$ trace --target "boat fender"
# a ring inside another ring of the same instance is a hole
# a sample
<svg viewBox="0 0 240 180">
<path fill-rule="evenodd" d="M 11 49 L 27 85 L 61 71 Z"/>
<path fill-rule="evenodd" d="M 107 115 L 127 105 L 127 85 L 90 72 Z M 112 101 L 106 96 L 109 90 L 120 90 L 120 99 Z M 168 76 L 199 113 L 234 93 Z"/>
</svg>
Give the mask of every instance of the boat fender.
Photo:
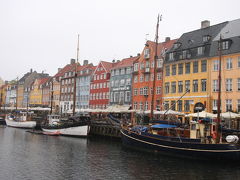
<svg viewBox="0 0 240 180">
<path fill-rule="evenodd" d="M 239 140 L 238 136 L 234 135 L 229 135 L 226 137 L 226 141 L 229 143 L 237 143 Z"/>
</svg>

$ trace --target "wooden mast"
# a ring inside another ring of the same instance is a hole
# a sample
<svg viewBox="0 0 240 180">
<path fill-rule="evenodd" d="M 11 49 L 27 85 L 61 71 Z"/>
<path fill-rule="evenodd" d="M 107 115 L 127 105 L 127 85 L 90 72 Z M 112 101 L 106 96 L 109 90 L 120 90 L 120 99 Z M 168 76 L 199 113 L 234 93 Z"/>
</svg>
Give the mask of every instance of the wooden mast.
<svg viewBox="0 0 240 180">
<path fill-rule="evenodd" d="M 50 110 L 50 114 L 52 114 L 53 106 L 53 79 L 55 78 L 52 78 L 51 86 L 52 84 L 51 89 L 51 100 L 50 98 L 51 102 L 49 103 L 51 103 L 50 107 L 51 109 Z"/>
<path fill-rule="evenodd" d="M 77 79 L 77 68 L 78 64 L 79 50 L 79 33 L 78 35 L 77 50 L 77 57 L 75 65 L 74 81 L 74 90 L 73 94 L 74 92 L 73 97 L 73 117 L 75 115 L 75 111 L 76 101 L 76 85 L 77 81 L 76 83 Z"/>
<path fill-rule="evenodd" d="M 218 94 L 217 109 L 217 121 L 216 130 L 217 134 L 216 141 L 218 144 L 220 141 L 220 134 L 221 136 L 220 129 L 220 123 L 221 119 L 220 115 L 221 107 L 221 69 L 222 53 L 222 37 L 220 33 L 219 48 L 219 67 L 218 82 Z"/>
<path fill-rule="evenodd" d="M 15 107 L 17 111 L 18 101 L 17 103 L 18 99 L 18 76 L 17 78 L 16 91 L 16 101 L 15 105 L 17 107 Z"/>
<path fill-rule="evenodd" d="M 154 63 L 154 70 L 153 74 L 154 72 L 153 87 L 152 95 L 151 106 L 151 112 L 150 117 L 153 121 L 154 104 L 155 90 L 156 74 L 156 70 L 158 55 L 157 56 L 158 46 L 158 35 L 159 23 L 159 19 L 161 22 L 162 14 L 160 17 L 158 14 L 157 23 L 156 29 L 155 40 L 155 48 Z M 151 91 L 150 89 L 150 93 L 151 95 Z"/>
</svg>

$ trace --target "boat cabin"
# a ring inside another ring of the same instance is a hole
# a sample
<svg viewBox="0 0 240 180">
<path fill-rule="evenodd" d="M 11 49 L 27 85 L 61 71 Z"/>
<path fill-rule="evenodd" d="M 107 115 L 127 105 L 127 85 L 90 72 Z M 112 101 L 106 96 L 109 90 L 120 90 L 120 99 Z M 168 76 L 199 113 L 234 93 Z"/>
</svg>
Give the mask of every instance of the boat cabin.
<svg viewBox="0 0 240 180">
<path fill-rule="evenodd" d="M 206 142 L 206 140 L 213 141 L 216 139 L 216 123 L 212 120 L 214 119 L 208 118 L 204 118 L 204 119 L 196 121 L 190 121 L 190 138 L 195 139 L 200 139 L 203 141 L 201 142 Z"/>
<path fill-rule="evenodd" d="M 60 119 L 60 115 L 48 115 L 47 117 L 49 124 L 49 125 L 53 125 L 59 123 Z"/>
</svg>

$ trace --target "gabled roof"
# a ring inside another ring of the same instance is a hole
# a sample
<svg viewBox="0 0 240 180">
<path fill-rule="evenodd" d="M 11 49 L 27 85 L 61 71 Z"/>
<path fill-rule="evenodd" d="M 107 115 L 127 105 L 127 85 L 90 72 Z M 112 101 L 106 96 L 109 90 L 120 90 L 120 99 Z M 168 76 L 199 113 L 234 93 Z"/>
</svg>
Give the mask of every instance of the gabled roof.
<svg viewBox="0 0 240 180">
<path fill-rule="evenodd" d="M 119 62 L 115 63 L 108 62 L 104 61 L 99 62 L 102 63 L 103 68 L 107 71 L 105 72 L 110 72 L 111 67 L 112 68 L 117 64 L 119 64 L 117 63 Z"/>
<path fill-rule="evenodd" d="M 50 79 L 52 78 L 50 77 L 47 77 L 43 78 L 39 78 L 39 85 L 41 85 L 45 83 Z"/>
<path fill-rule="evenodd" d="M 69 72 L 75 70 L 75 63 L 73 64 L 68 64 L 53 76 L 55 78 L 62 76 L 67 72 Z"/>
<path fill-rule="evenodd" d="M 235 19 L 237 20 L 230 21 L 226 24 L 216 36 L 213 40 L 210 51 L 210 55 L 211 57 L 216 56 L 218 56 L 218 44 L 220 39 L 220 35 L 222 36 L 222 40 L 228 40 L 230 41 L 230 45 L 229 49 L 221 51 L 223 55 L 227 54 L 231 54 L 240 52 L 240 19 Z"/>
</svg>

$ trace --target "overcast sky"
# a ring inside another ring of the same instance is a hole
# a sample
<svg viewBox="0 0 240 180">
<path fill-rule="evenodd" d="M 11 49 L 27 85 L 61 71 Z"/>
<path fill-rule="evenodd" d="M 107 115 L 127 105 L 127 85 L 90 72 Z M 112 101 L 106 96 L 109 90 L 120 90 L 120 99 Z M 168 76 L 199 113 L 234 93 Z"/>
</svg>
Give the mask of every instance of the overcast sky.
<svg viewBox="0 0 240 180">
<path fill-rule="evenodd" d="M 80 34 L 80 50 L 79 54 L 80 64 L 85 58 L 96 65 L 100 60 L 111 61 L 114 59 L 122 59 L 141 52 L 144 47 L 146 37 L 150 40 L 154 40 L 156 22 L 158 13 L 162 14 L 163 17 L 159 27 L 159 32 L 160 40 L 164 41 L 165 37 L 169 36 L 173 39 L 180 37 L 183 33 L 200 28 L 200 22 L 203 20 L 210 20 L 211 25 L 240 18 L 240 0 L 203 0 L 199 1 L 189 0 L 110 0 L 90 0 L 86 1 L 80 0 L 0 0 L 0 77 L 6 80 L 14 80 L 17 76 L 21 77 L 32 68 L 40 72 L 45 72 L 54 75 L 59 67 L 63 67 L 68 64 L 71 58 L 76 58 L 77 34 Z"/>
</svg>

